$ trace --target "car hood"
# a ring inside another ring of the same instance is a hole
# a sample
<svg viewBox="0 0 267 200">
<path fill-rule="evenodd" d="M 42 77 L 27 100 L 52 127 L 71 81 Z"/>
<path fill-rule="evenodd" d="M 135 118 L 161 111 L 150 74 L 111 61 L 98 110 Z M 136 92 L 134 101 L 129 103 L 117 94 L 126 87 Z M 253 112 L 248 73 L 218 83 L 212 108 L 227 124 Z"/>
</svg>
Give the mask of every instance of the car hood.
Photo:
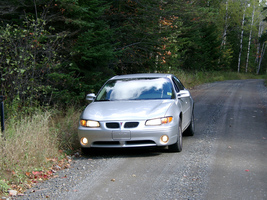
<svg viewBox="0 0 267 200">
<path fill-rule="evenodd" d="M 163 117 L 166 113 L 168 109 L 174 102 L 174 100 L 154 100 L 150 101 L 113 101 L 93 102 L 87 106 L 81 116 L 82 119 L 88 119 L 100 121 L 121 120 L 144 120 L 152 118 Z"/>
</svg>

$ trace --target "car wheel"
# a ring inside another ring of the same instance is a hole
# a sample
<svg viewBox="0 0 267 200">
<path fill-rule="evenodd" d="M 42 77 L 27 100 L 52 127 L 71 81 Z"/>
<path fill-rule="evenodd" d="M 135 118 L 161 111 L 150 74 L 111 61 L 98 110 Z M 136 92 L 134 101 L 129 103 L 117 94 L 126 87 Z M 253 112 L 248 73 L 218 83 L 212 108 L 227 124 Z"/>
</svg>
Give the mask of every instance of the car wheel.
<svg viewBox="0 0 267 200">
<path fill-rule="evenodd" d="M 190 124 L 185 133 L 187 134 L 185 135 L 192 136 L 193 136 L 195 132 L 194 116 L 194 109 L 191 116 L 191 120 Z"/>
<path fill-rule="evenodd" d="M 181 119 L 180 121 L 178 131 L 178 135 L 177 142 L 173 144 L 168 146 L 168 150 L 171 152 L 181 152 L 182 150 L 182 143 L 183 145 L 182 138 L 182 134 Z"/>
</svg>

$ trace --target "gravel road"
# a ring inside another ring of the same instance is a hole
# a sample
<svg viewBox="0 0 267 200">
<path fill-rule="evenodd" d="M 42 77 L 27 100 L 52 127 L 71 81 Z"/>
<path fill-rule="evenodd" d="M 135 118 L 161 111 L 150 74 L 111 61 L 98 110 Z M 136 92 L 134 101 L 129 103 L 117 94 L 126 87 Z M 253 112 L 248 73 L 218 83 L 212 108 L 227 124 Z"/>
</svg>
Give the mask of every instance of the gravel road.
<svg viewBox="0 0 267 200">
<path fill-rule="evenodd" d="M 58 177 L 36 185 L 17 199 L 67 199 L 72 200 L 81 199 L 125 199 L 129 200 L 134 199 L 155 199 L 202 200 L 239 199 L 260 200 L 267 199 L 267 144 L 267 90 L 262 80 L 234 80 L 201 85 L 191 91 L 195 104 L 195 116 L 196 132 L 194 137 L 184 137 L 182 153 L 170 153 L 165 149 L 154 148 L 148 149 L 117 149 L 95 151 L 85 156 L 78 158 L 74 158 L 70 168 L 57 172 Z"/>
</svg>

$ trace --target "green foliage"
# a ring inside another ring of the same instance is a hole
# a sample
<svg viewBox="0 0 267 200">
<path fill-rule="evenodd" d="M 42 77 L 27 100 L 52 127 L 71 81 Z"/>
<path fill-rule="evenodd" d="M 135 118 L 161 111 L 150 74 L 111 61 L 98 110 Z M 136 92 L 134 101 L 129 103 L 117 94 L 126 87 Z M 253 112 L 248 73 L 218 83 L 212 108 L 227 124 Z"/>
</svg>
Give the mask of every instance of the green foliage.
<svg viewBox="0 0 267 200">
<path fill-rule="evenodd" d="M 26 18 L 22 27 L 7 24 L 6 26 L 0 28 L 0 63 L 1 67 L 0 71 L 1 73 L 2 91 L 7 97 L 7 102 L 13 103 L 11 102 L 17 99 L 21 101 L 21 105 L 17 106 L 37 106 L 41 100 L 44 103 L 49 103 L 49 97 L 51 90 L 50 79 L 46 76 L 57 69 L 60 63 L 59 57 L 56 52 L 56 48 L 60 47 L 63 37 L 58 35 L 52 36 L 45 28 L 46 21 L 39 19 L 35 20 Z"/>
<path fill-rule="evenodd" d="M 3 193 L 7 192 L 7 190 L 11 187 L 5 182 L 7 181 L 1 180 L 0 181 L 0 194 Z"/>
<path fill-rule="evenodd" d="M 66 151 L 71 152 L 76 151 L 79 147 L 80 149 L 80 144 L 77 136 L 77 132 L 79 117 L 82 110 L 81 108 L 78 109 L 74 106 L 69 106 L 67 110 L 65 112 L 61 112 L 59 111 L 55 112 L 51 119 L 50 124 L 50 132 L 55 134 L 57 138 L 58 144 L 58 148 L 63 150 Z"/>
<path fill-rule="evenodd" d="M 179 3 L 173 4 L 168 8 L 165 8 L 169 11 L 171 8 L 173 16 L 171 22 L 169 19 L 169 25 L 167 28 L 171 31 L 165 42 L 166 46 L 166 49 L 169 49 L 171 55 L 168 60 L 166 58 L 167 63 L 166 64 L 173 69 L 178 67 L 179 68 L 194 70 L 217 70 L 221 68 L 218 61 L 222 53 L 220 50 L 220 44 L 218 32 L 218 28 L 212 19 L 216 17 L 217 10 L 215 9 L 205 2 L 200 2 L 193 4 L 187 2 L 179 1 Z"/>
<path fill-rule="evenodd" d="M 97 92 L 103 83 L 114 74 L 121 74 L 145 72 L 167 72 L 178 69 L 202 71 L 229 70 L 236 71 L 238 54 L 240 50 L 240 34 L 243 14 L 246 7 L 244 28 L 243 49 L 241 59 L 241 69 L 244 69 L 248 46 L 248 38 L 250 29 L 253 31 L 251 49 L 249 60 L 249 72 L 255 72 L 254 59 L 258 46 L 264 44 L 265 37 L 264 33 L 258 43 L 257 39 L 258 29 L 256 25 L 251 28 L 253 6 L 247 7 L 247 2 L 237 1 L 229 1 L 227 5 L 225 1 L 189 1 L 181 0 L 159 1 L 146 0 L 142 1 L 120 0 L 116 1 L 108 0 L 38 0 L 34 1 L 22 0 L 5 0 L 0 3 L 3 7 L 0 31 L 0 63 L 1 93 L 8 97 L 5 104 L 12 116 L 22 112 L 26 114 L 35 111 L 31 107 L 54 106 L 63 108 L 70 104 L 81 104 L 87 92 Z M 258 24 L 260 19 L 259 8 L 256 8 L 254 23 Z M 266 67 L 264 56 L 260 73 L 265 73 Z M 226 32 L 225 42 L 221 39 L 225 30 Z"/>
<path fill-rule="evenodd" d="M 248 62 L 249 72 L 255 72 L 257 63 L 254 62 L 257 56 L 257 46 L 259 42 L 259 26 L 260 22 L 263 17 L 260 11 L 264 5 L 251 0 L 245 1 L 237 0 L 239 1 L 233 1 L 221 2 L 218 12 L 219 13 L 214 21 L 216 24 L 220 33 L 225 33 L 224 38 L 224 44 L 222 41 L 221 50 L 224 55 L 220 58 L 220 62 L 222 62 L 224 69 L 228 70 L 237 71 L 239 55 L 241 55 L 240 71 L 245 71 L 246 66 L 247 62 L 247 57 L 248 51 L 250 52 Z M 252 43 L 248 50 L 248 43 L 250 35 L 250 31 L 252 33 L 251 38 Z M 243 38 L 241 44 L 241 33 L 243 29 Z M 242 50 L 240 47 L 242 43 Z"/>
<path fill-rule="evenodd" d="M 189 58 L 185 60 L 185 68 L 189 69 L 198 70 L 208 71 L 211 70 L 217 70 L 219 69 L 218 65 L 218 61 L 220 57 L 221 53 L 220 52 L 220 43 L 217 39 L 216 28 L 214 24 L 206 25 L 208 24 L 203 24 L 198 30 L 194 29 L 192 30 L 192 34 L 188 34 L 188 38 L 189 37 L 191 42 L 192 42 L 190 47 L 187 50 L 186 56 Z"/>
<path fill-rule="evenodd" d="M 153 71 L 161 67 L 164 55 L 164 53 L 162 49 L 164 44 L 164 39 L 169 31 L 162 24 L 165 18 L 167 10 L 164 10 L 162 3 L 158 1 L 151 1 L 148 0 L 144 1 L 110 1 L 112 5 L 105 15 L 108 21 L 110 26 L 115 32 L 115 40 L 118 44 L 117 49 L 122 51 L 117 57 L 118 61 L 115 71 L 119 74 Z"/>
<path fill-rule="evenodd" d="M 63 32 L 57 32 L 54 27 L 50 26 L 51 22 L 45 19 L 50 3 L 43 7 L 43 13 L 40 14 L 42 18 L 38 18 L 25 17 L 23 22 L 18 25 L 3 24 L 0 30 L 0 57 L 1 93 L 7 97 L 5 104 L 8 110 L 14 115 L 18 112 L 26 114 L 32 112 L 34 107 L 56 105 L 63 107 L 68 103 L 79 102 L 85 95 L 82 93 L 83 89 L 78 76 L 79 72 L 79 68 L 75 64 L 66 58 L 71 57 L 66 54 L 64 42 L 66 38 L 67 34 Z"/>
<path fill-rule="evenodd" d="M 105 21 L 104 18 L 104 11 L 108 8 L 108 4 L 104 1 L 94 0 L 89 1 L 81 0 L 72 1 L 68 0 L 57 0 L 58 6 L 64 16 L 65 23 L 64 26 L 68 29 L 70 29 L 76 33 L 67 38 L 72 45 L 69 49 L 69 60 L 71 61 L 72 65 L 76 67 L 76 72 L 80 73 L 75 81 L 77 85 L 71 88 L 76 92 L 71 94 L 72 98 L 76 96 L 85 98 L 85 93 L 94 91 L 96 92 L 101 86 L 105 80 L 114 74 L 112 67 L 115 60 L 115 44 L 113 40 L 113 32 Z"/>
</svg>

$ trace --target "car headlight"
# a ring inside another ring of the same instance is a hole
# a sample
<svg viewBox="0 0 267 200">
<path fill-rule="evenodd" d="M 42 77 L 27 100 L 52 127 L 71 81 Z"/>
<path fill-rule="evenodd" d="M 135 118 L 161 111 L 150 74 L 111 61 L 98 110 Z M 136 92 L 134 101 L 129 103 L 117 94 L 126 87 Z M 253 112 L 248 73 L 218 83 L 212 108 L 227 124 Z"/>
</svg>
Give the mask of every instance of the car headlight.
<svg viewBox="0 0 267 200">
<path fill-rule="evenodd" d="M 164 118 L 159 118 L 147 120 L 145 124 L 145 125 L 150 126 L 160 125 L 170 123 L 172 121 L 173 117 L 162 117 Z"/>
<path fill-rule="evenodd" d="M 98 121 L 88 120 L 80 120 L 80 125 L 84 127 L 86 127 L 95 128 L 100 127 L 100 123 Z"/>
</svg>

